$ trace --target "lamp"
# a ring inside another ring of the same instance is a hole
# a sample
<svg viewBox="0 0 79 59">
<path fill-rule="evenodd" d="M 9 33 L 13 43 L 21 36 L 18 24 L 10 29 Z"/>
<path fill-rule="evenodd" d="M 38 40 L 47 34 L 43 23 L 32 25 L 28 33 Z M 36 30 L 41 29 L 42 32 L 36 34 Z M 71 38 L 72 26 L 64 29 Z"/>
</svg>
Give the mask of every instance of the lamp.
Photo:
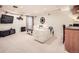
<svg viewBox="0 0 79 59">
<path fill-rule="evenodd" d="M 22 15 L 16 18 L 19 20 L 23 20 Z"/>
</svg>

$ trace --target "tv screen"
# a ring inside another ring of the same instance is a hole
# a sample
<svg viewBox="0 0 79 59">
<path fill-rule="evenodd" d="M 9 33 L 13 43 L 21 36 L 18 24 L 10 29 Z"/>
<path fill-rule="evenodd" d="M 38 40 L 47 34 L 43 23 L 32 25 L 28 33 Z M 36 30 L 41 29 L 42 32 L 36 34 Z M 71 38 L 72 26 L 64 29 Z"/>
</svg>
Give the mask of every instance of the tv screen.
<svg viewBox="0 0 79 59">
<path fill-rule="evenodd" d="M 13 18 L 13 16 L 5 15 L 2 14 L 1 18 L 0 21 L 1 19 L 0 23 L 13 23 L 14 16 Z"/>
</svg>

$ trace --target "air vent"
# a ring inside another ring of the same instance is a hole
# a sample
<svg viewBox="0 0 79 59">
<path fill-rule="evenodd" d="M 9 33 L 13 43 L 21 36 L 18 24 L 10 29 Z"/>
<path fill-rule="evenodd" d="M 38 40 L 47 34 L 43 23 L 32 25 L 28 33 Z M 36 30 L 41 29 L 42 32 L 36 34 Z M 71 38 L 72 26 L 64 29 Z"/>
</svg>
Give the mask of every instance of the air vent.
<svg viewBox="0 0 79 59">
<path fill-rule="evenodd" d="M 2 5 L 0 5 L 0 8 L 2 8 Z"/>
<path fill-rule="evenodd" d="M 18 7 L 14 5 L 13 8 L 18 8 Z"/>
</svg>

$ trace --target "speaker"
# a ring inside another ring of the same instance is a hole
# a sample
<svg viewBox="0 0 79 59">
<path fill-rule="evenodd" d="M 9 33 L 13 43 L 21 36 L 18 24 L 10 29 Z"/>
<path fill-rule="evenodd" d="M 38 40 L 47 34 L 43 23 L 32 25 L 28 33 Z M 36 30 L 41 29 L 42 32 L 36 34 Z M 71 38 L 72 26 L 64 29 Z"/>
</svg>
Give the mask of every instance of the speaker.
<svg viewBox="0 0 79 59">
<path fill-rule="evenodd" d="M 21 27 L 21 32 L 22 32 L 26 31 L 26 27 Z"/>
</svg>

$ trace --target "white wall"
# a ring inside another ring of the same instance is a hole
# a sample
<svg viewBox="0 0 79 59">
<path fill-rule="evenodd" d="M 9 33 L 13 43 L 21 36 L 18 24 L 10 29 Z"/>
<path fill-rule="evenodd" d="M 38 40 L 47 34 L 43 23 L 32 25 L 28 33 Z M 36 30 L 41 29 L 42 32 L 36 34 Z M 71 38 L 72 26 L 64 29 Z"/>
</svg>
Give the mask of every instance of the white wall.
<svg viewBox="0 0 79 59">
<path fill-rule="evenodd" d="M 40 25 L 40 17 L 45 17 L 46 21 L 45 19 L 45 24 L 43 25 L 48 27 L 51 26 L 55 27 L 54 28 L 54 32 L 56 37 L 58 38 L 62 38 L 63 34 L 63 30 L 62 25 L 65 24 L 65 25 L 72 24 L 73 23 L 73 19 L 72 21 L 71 17 L 69 17 L 69 12 L 59 12 L 55 13 L 51 13 L 51 15 L 47 15 L 45 12 L 45 14 L 41 14 L 37 16 L 34 20 L 34 27 L 36 27 Z M 19 32 L 21 27 L 22 26 L 26 26 L 26 16 L 23 16 L 24 19 L 22 20 L 17 20 L 16 17 L 20 15 L 12 15 L 14 16 L 14 20 L 13 24 L 0 24 L 0 30 L 10 29 L 11 28 L 15 28 L 17 32 Z M 4 12 L 0 13 L 0 16 L 2 13 Z M 10 13 L 10 15 L 11 15 L 11 14 Z"/>
<path fill-rule="evenodd" d="M 20 28 L 23 26 L 26 26 L 26 16 L 23 16 L 23 20 L 19 20 L 16 18 L 20 15 L 16 15 L 8 14 L 6 15 L 10 15 L 14 16 L 13 24 L 0 24 L 0 30 L 6 30 L 12 28 L 16 29 L 16 32 L 20 32 Z M 1 17 L 1 14 L 5 14 L 2 12 L 0 14 Z"/>
<path fill-rule="evenodd" d="M 73 23 L 73 21 L 69 16 L 69 11 L 68 13 L 66 12 L 60 12 L 56 13 L 51 13 L 51 15 L 43 14 L 40 16 L 40 15 L 35 18 L 34 23 L 35 27 L 39 26 L 40 24 L 40 17 L 45 17 L 46 20 L 45 21 L 44 27 L 45 25 L 49 26 L 53 26 L 55 35 L 55 37 L 60 38 L 64 37 L 63 36 L 63 27 L 62 26 L 63 24 L 68 25 Z"/>
</svg>

